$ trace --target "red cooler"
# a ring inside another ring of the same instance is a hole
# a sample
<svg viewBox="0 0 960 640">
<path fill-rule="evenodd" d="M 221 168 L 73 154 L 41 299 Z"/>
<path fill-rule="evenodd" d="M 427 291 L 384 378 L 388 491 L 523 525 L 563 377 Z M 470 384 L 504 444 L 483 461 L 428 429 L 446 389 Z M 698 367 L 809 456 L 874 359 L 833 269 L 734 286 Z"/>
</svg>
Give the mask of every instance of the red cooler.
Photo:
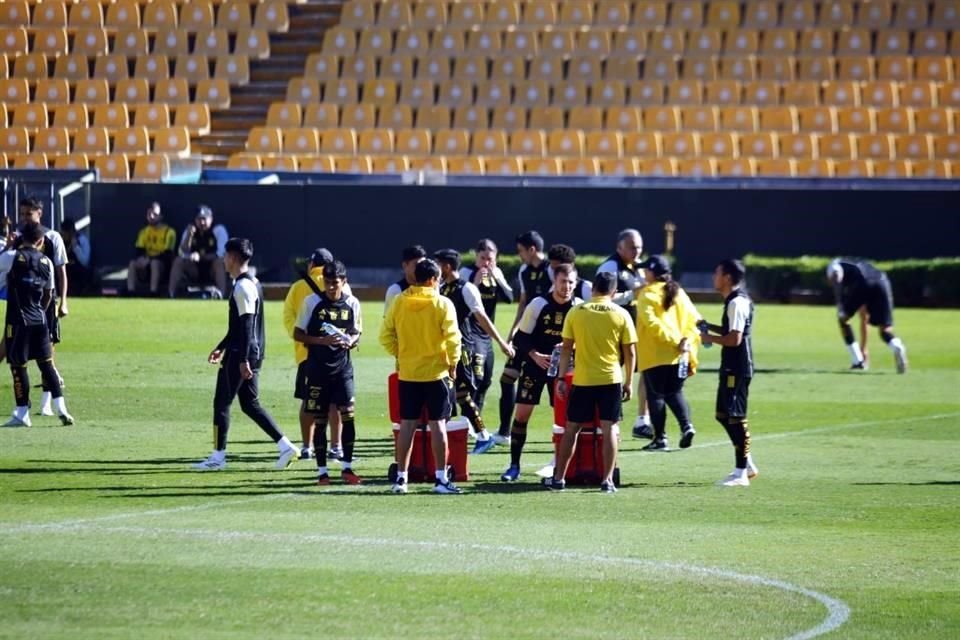
<svg viewBox="0 0 960 640">
<path fill-rule="evenodd" d="M 565 479 L 570 484 L 598 485 L 602 481 L 603 469 L 603 436 L 599 428 L 599 419 L 595 417 L 593 428 L 583 427 L 578 436 L 576 448 L 567 468 Z M 567 402 L 555 393 L 553 439 L 555 458 L 559 452 L 559 446 L 562 439 L 567 421 L 566 414 Z M 572 386 L 572 373 L 567 372 L 566 378 L 568 393 Z M 614 483 L 619 486 L 619 469 L 614 470 Z"/>
</svg>

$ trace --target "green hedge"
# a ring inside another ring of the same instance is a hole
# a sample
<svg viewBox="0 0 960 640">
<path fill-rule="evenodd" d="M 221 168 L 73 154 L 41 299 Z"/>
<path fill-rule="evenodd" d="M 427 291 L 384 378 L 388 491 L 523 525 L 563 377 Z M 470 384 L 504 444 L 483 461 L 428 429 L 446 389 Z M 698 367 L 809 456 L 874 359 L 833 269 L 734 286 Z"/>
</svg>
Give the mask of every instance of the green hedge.
<svg viewBox="0 0 960 640">
<path fill-rule="evenodd" d="M 833 302 L 833 292 L 826 279 L 825 270 L 832 257 L 804 256 L 792 258 L 784 258 L 747 255 L 744 259 L 749 289 L 758 297 L 786 302 L 797 294 L 811 294 L 823 302 Z M 945 258 L 912 259 L 893 261 L 872 261 L 876 266 L 887 274 L 891 282 L 896 304 L 908 306 L 937 305 L 960 306 L 960 258 Z"/>
</svg>

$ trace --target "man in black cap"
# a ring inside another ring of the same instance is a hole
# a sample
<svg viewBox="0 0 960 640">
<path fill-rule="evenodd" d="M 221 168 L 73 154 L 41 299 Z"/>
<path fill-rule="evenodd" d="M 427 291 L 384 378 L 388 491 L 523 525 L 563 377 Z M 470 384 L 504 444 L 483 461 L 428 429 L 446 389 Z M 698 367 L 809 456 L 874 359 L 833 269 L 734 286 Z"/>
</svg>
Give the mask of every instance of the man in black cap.
<svg viewBox="0 0 960 640">
<path fill-rule="evenodd" d="M 173 262 L 169 282 L 169 296 L 176 297 L 184 276 L 195 282 L 211 279 L 223 295 L 227 295 L 227 282 L 224 264 L 225 246 L 229 236 L 224 225 L 213 225 L 213 212 L 207 205 L 200 205 L 197 209 L 194 221 L 186 227 L 181 237 L 178 255 Z"/>
</svg>

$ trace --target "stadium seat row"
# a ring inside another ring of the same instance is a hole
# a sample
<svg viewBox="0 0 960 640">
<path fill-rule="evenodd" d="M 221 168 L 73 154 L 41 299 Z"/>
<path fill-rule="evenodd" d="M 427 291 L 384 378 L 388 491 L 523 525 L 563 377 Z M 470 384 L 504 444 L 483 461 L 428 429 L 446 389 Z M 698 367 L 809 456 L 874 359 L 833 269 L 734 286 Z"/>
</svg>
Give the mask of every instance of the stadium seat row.
<svg viewBox="0 0 960 640">
<path fill-rule="evenodd" d="M 767 28 L 781 26 L 807 27 L 813 25 L 840 27 L 855 25 L 875 28 L 896 27 L 915 28 L 930 24 L 945 28 L 960 28 L 960 4 L 955 0 L 934 0 L 932 4 L 926 0 L 871 0 L 867 1 L 843 0 L 817 2 L 810 0 L 753 0 L 744 3 L 734 0 L 691 1 L 563 0 L 556 2 L 549 0 L 504 1 L 464 0 L 453 2 L 442 0 L 388 0 L 382 3 L 369 0 L 348 0 L 342 10 L 341 18 L 344 25 L 366 26 L 374 23 L 394 27 L 428 27 L 446 24 L 469 26 L 477 24 L 497 24 L 510 25 L 593 24 L 615 26 L 631 24 L 653 27 L 664 26 L 698 28 L 706 26 Z"/>
<path fill-rule="evenodd" d="M 96 57 L 108 53 L 122 54 L 131 57 L 145 54 L 149 51 L 166 55 L 201 54 L 214 58 L 222 56 L 241 55 L 254 59 L 262 59 L 269 56 L 270 44 L 267 32 L 260 29 L 243 29 L 232 35 L 224 29 L 211 29 L 193 34 L 174 28 L 155 32 L 150 46 L 151 34 L 144 29 L 138 29 L 119 31 L 111 38 L 105 28 L 84 28 L 69 32 L 64 28 L 46 28 L 0 27 L 0 54 L 15 56 L 30 53 L 39 53 L 54 57 L 70 53 Z"/>
<path fill-rule="evenodd" d="M 81 0 L 75 3 L 64 0 L 46 0 L 33 6 L 25 0 L 3 0 L 0 4 L 0 26 L 69 27 L 73 28 L 102 27 L 121 29 L 141 28 L 154 29 L 178 28 L 185 31 L 196 32 L 216 27 L 232 31 L 254 27 L 272 32 L 286 32 L 289 27 L 288 4 L 283 0 L 267 0 L 253 7 L 245 0 L 227 0 L 215 11 L 213 3 L 208 0 L 191 0 L 186 4 L 179 5 L 171 0 L 117 0 L 105 5 L 98 0 Z"/>
<path fill-rule="evenodd" d="M 344 105 L 314 104 L 303 107 L 296 103 L 273 103 L 268 112 L 266 126 L 285 128 L 309 127 L 322 129 L 342 127 L 360 130 L 378 127 L 382 128 L 405 129 L 414 127 L 437 130 L 451 127 L 470 130 L 491 128 L 511 131 L 526 128 L 550 130 L 567 128 L 588 131 L 608 130 L 626 132 L 646 130 L 711 132 L 715 131 L 797 133 L 924 133 L 939 134 L 960 133 L 960 110 L 943 107 L 915 109 L 907 107 L 876 108 L 864 107 L 839 108 L 833 107 L 706 107 L 702 106 L 605 107 L 542 108 L 500 107 L 490 109 L 482 107 L 412 107 L 408 105 L 376 106 L 369 104 Z"/>
<path fill-rule="evenodd" d="M 12 126 L 0 131 L 0 152 L 18 154 L 40 153 L 67 154 L 72 152 L 97 154 L 120 153 L 143 155 L 153 152 L 184 157 L 189 156 L 191 148 L 190 133 L 186 127 L 172 127 L 150 130 L 142 126 L 109 131 L 105 128 L 99 127 L 72 130 L 64 127 L 45 128 L 33 134 L 25 127 Z"/>
<path fill-rule="evenodd" d="M 719 79 L 749 81 L 760 79 L 784 81 L 801 80 L 921 80 L 950 81 L 958 64 L 956 59 L 943 56 L 913 58 L 909 56 L 781 57 L 744 56 L 740 57 L 620 57 L 578 52 L 574 57 L 542 55 L 529 60 L 521 56 L 492 56 L 466 53 L 453 57 L 402 54 L 383 56 L 364 54 L 342 56 L 321 53 L 309 54 L 304 67 L 304 76 L 324 80 L 342 77 L 361 79 L 384 77 L 402 80 L 416 78 L 440 81 L 452 78 L 480 80 L 493 79 L 594 80 L 605 79 L 634 80 L 644 78 L 668 81 L 680 79 L 714 80 Z"/>
<path fill-rule="evenodd" d="M 210 131 L 210 109 L 208 104 L 192 104 L 173 106 L 162 104 L 136 104 L 114 103 L 89 107 L 85 104 L 48 105 L 41 102 L 9 105 L 0 104 L 0 126 L 21 127 L 34 131 L 50 126 L 74 130 L 83 129 L 89 126 L 100 127 L 110 130 L 125 129 L 133 125 L 153 130 L 166 128 L 173 124 L 179 127 L 186 127 L 192 135 L 204 135 Z M 175 114 L 171 120 L 171 110 Z"/>
<path fill-rule="evenodd" d="M 89 105 L 105 104 L 114 101 L 120 103 L 138 103 L 153 102 L 169 104 L 205 103 L 212 109 L 224 109 L 230 106 L 230 86 L 226 79 L 220 78 L 200 80 L 192 92 L 186 79 L 180 78 L 158 80 L 152 88 L 146 78 L 131 78 L 118 80 L 112 93 L 107 79 L 93 79 L 77 80 L 72 89 L 68 79 L 58 78 L 38 80 L 32 95 L 28 81 L 23 78 L 13 79 L 0 79 L 0 96 L 7 105 L 33 102 L 53 104 L 83 103 Z"/>
<path fill-rule="evenodd" d="M 126 154 L 94 155 L 79 153 L 54 155 L 41 153 L 29 154 L 8 154 L 0 153 L 0 168 L 33 169 L 57 168 L 62 169 L 84 169 L 95 168 L 99 170 L 101 179 L 125 181 L 131 178 L 141 181 L 157 181 L 170 175 L 170 157 L 161 154 L 133 156 L 129 158 Z"/>
<path fill-rule="evenodd" d="M 658 81 L 639 81 L 627 82 L 618 80 L 550 82 L 542 80 L 517 81 L 497 80 L 475 82 L 468 80 L 450 80 L 437 83 L 422 79 L 403 81 L 383 78 L 364 82 L 344 78 L 323 82 L 310 78 L 292 78 L 287 85 L 286 101 L 305 105 L 318 102 L 338 104 L 370 103 L 378 106 L 395 104 L 460 106 L 473 104 L 484 106 L 516 105 L 529 107 L 555 105 L 560 106 L 594 105 L 599 106 L 638 105 L 705 105 L 808 106 L 902 106 L 923 107 L 960 105 L 960 83 L 948 82 L 942 83 L 918 81 L 900 83 L 884 81 L 860 83 L 854 81 L 802 82 L 758 81 L 754 82 L 685 80 L 666 83 Z"/>
<path fill-rule="evenodd" d="M 875 32 L 865 29 L 770 29 L 766 30 L 676 29 L 657 30 L 593 28 L 547 28 L 523 30 L 497 26 L 468 30 L 456 28 L 430 30 L 424 29 L 393 29 L 385 27 L 355 28 L 339 26 L 326 31 L 323 41 L 323 52 L 344 55 L 359 53 L 385 55 L 393 53 L 420 54 L 428 53 L 454 55 L 464 51 L 532 56 L 544 53 L 564 55 L 583 50 L 604 55 L 752 55 L 941 55 L 960 52 L 960 40 L 951 31 L 933 30 L 898 30 Z"/>
<path fill-rule="evenodd" d="M 181 55 L 171 58 L 163 54 L 141 55 L 132 60 L 123 54 L 109 54 L 90 58 L 82 54 L 60 56 L 49 63 L 46 54 L 25 54 L 13 58 L 11 77 L 27 79 L 31 84 L 48 77 L 64 78 L 70 81 L 84 80 L 92 77 L 105 79 L 112 84 L 131 77 L 147 80 L 152 83 L 172 77 L 185 78 L 191 85 L 212 77 L 224 78 L 233 85 L 241 86 L 249 83 L 249 59 L 245 56 L 224 56 L 216 58 L 214 64 L 207 55 Z M 0 62 L 0 78 L 7 77 L 4 58 Z"/>
<path fill-rule="evenodd" d="M 722 159 L 708 158 L 548 158 L 461 156 L 408 157 L 401 155 L 334 155 L 282 156 L 242 153 L 230 157 L 228 168 L 254 170 L 366 173 L 398 173 L 411 170 L 473 175 L 523 175 L 536 176 L 569 175 L 592 176 L 596 175 L 665 177 L 670 176 L 705 177 L 711 176 L 824 177 L 914 177 L 949 178 L 957 171 L 949 160 L 850 160 L 808 159 L 804 160 L 737 158 Z"/>
<path fill-rule="evenodd" d="M 598 156 L 755 158 L 844 159 L 960 159 L 960 135 L 896 134 L 801 133 L 797 134 L 716 132 L 712 133 L 682 132 L 662 133 L 649 131 L 628 133 L 571 129 L 474 130 L 460 129 L 392 129 L 380 128 L 360 130 L 341 128 L 334 129 L 255 127 L 249 133 L 245 150 L 256 153 L 305 155 L 318 153 L 355 154 L 451 155 L 521 155 L 535 157 L 571 157 Z"/>
</svg>

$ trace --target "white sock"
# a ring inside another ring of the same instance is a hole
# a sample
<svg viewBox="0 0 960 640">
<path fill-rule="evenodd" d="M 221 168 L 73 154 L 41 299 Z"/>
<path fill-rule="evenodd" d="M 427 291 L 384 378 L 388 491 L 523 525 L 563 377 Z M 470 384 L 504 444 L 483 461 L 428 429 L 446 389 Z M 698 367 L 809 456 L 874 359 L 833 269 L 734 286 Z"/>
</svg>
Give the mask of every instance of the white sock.
<svg viewBox="0 0 960 640">
<path fill-rule="evenodd" d="M 342 468 L 343 471 L 352 470 L 352 463 L 343 461 L 341 464 Z"/>
<path fill-rule="evenodd" d="M 43 391 L 41 397 L 41 408 L 48 408 L 51 406 L 52 392 L 47 391 Z"/>
<path fill-rule="evenodd" d="M 747 477 L 747 468 L 736 468 L 734 471 L 735 476 L 742 479 Z"/>
<path fill-rule="evenodd" d="M 747 468 L 755 468 L 754 462 L 753 461 L 752 454 L 748 454 L 747 457 Z"/>
<path fill-rule="evenodd" d="M 322 467 L 318 467 L 318 476 L 321 475 L 327 475 L 328 473 L 328 468 L 325 466 L 320 466 Z"/>
<path fill-rule="evenodd" d="M 489 440 L 491 436 L 487 430 L 484 429 L 477 433 L 476 439 L 479 441 L 485 441 Z"/>
<path fill-rule="evenodd" d="M 53 404 L 56 410 L 59 415 L 63 415 L 67 413 L 67 409 L 65 404 L 65 400 L 63 396 L 59 396 L 61 397 L 53 398 Z"/>
<path fill-rule="evenodd" d="M 284 436 L 277 442 L 278 451 L 282 452 L 286 451 L 290 449 L 295 449 L 295 445 L 290 441 L 288 437 Z"/>
<path fill-rule="evenodd" d="M 890 349 L 895 352 L 900 349 L 903 349 L 904 345 L 899 337 L 894 337 L 888 344 Z"/>
<path fill-rule="evenodd" d="M 225 460 L 225 450 L 214 450 L 211 455 L 212 458 L 217 461 L 221 461 L 221 462 Z"/>
<path fill-rule="evenodd" d="M 858 342 L 854 342 L 846 346 L 849 352 L 851 357 L 851 364 L 858 364 L 864 361 L 862 352 Z"/>
<path fill-rule="evenodd" d="M 445 485 L 448 481 L 447 473 L 446 469 L 439 469 L 435 471 L 435 476 L 437 481 Z"/>
<path fill-rule="evenodd" d="M 397 477 L 398 481 L 402 481 L 406 482 L 407 476 L 407 472 L 405 471 L 398 471 Z"/>
<path fill-rule="evenodd" d="M 29 414 L 29 406 L 17 406 L 13 414 L 16 417 L 21 420 L 24 420 Z"/>
</svg>

